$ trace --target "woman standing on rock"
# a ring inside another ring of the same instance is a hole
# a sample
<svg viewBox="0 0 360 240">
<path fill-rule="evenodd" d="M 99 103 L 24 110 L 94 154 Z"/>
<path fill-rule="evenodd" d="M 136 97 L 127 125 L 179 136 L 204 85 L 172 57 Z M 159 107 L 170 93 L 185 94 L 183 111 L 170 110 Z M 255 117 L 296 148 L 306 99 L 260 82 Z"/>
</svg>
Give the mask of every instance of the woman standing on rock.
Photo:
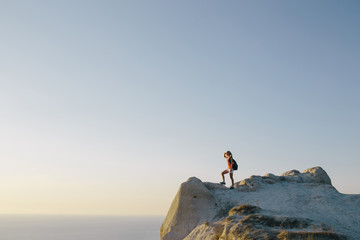
<svg viewBox="0 0 360 240">
<path fill-rule="evenodd" d="M 225 179 L 224 175 L 228 173 L 229 173 L 231 181 L 232 181 L 232 185 L 231 185 L 230 189 L 234 189 L 233 171 L 234 170 L 233 165 L 234 167 L 234 162 L 235 162 L 230 151 L 226 151 L 228 152 L 224 153 L 224 158 L 228 159 L 227 160 L 227 164 L 228 166 L 226 170 L 225 170 L 221 173 L 223 181 L 219 183 L 225 185 Z"/>
</svg>

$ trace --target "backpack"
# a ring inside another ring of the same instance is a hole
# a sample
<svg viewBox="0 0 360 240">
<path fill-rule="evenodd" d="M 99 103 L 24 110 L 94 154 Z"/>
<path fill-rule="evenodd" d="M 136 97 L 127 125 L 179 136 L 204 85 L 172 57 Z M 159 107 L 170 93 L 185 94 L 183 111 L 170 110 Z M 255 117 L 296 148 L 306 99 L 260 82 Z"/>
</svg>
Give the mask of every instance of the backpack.
<svg viewBox="0 0 360 240">
<path fill-rule="evenodd" d="M 237 162 L 233 159 L 233 167 L 232 165 L 233 170 L 238 170 L 238 166 Z"/>
</svg>

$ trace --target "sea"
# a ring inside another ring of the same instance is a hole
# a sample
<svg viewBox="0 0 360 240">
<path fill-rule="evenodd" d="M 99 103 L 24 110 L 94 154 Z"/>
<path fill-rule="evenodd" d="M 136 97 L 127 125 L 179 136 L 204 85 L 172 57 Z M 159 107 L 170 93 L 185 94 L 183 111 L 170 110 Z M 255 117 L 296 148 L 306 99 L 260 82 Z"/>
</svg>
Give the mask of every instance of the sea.
<svg viewBox="0 0 360 240">
<path fill-rule="evenodd" d="M 161 216 L 93 216 L 71 215 L 0 215 L 0 240 L 160 240 L 160 226 L 165 217 Z"/>
</svg>

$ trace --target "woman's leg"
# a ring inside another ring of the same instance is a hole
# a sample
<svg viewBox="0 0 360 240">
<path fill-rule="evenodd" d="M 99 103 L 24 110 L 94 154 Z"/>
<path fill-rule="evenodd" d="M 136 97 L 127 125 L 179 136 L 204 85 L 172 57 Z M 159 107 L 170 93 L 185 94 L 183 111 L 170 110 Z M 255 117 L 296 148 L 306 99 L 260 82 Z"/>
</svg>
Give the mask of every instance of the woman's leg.
<svg viewBox="0 0 360 240">
<path fill-rule="evenodd" d="M 232 187 L 234 184 L 234 182 L 232 170 L 229 174 L 230 176 L 230 178 L 232 182 Z"/>
<path fill-rule="evenodd" d="M 226 174 L 230 172 L 227 170 L 225 170 L 221 173 L 222 177 L 224 183 L 225 181 L 224 174 Z"/>
</svg>

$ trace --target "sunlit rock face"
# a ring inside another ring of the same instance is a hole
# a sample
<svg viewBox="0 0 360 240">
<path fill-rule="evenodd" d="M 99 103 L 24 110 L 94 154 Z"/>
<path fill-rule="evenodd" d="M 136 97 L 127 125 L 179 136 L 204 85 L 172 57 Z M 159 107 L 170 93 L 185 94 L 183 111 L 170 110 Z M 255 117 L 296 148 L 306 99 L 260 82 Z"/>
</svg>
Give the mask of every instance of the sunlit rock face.
<svg viewBox="0 0 360 240">
<path fill-rule="evenodd" d="M 187 179 L 187 182 L 182 183 L 175 198 L 161 227 L 161 238 L 165 240 L 168 239 L 182 239 L 197 226 L 207 220 L 213 218 L 216 214 L 221 209 L 211 192 L 202 181 L 194 177 Z"/>
<path fill-rule="evenodd" d="M 161 240 L 220 239 L 301 239 L 360 239 L 360 195 L 353 195 L 341 194 L 331 185 L 331 181 L 327 173 L 320 167 L 308 168 L 302 173 L 297 170 L 290 170 L 279 176 L 269 173 L 263 176 L 252 176 L 235 184 L 235 189 L 231 190 L 222 185 L 215 183 L 205 182 L 193 177 L 182 183 L 176 196 L 160 229 Z"/>
</svg>

